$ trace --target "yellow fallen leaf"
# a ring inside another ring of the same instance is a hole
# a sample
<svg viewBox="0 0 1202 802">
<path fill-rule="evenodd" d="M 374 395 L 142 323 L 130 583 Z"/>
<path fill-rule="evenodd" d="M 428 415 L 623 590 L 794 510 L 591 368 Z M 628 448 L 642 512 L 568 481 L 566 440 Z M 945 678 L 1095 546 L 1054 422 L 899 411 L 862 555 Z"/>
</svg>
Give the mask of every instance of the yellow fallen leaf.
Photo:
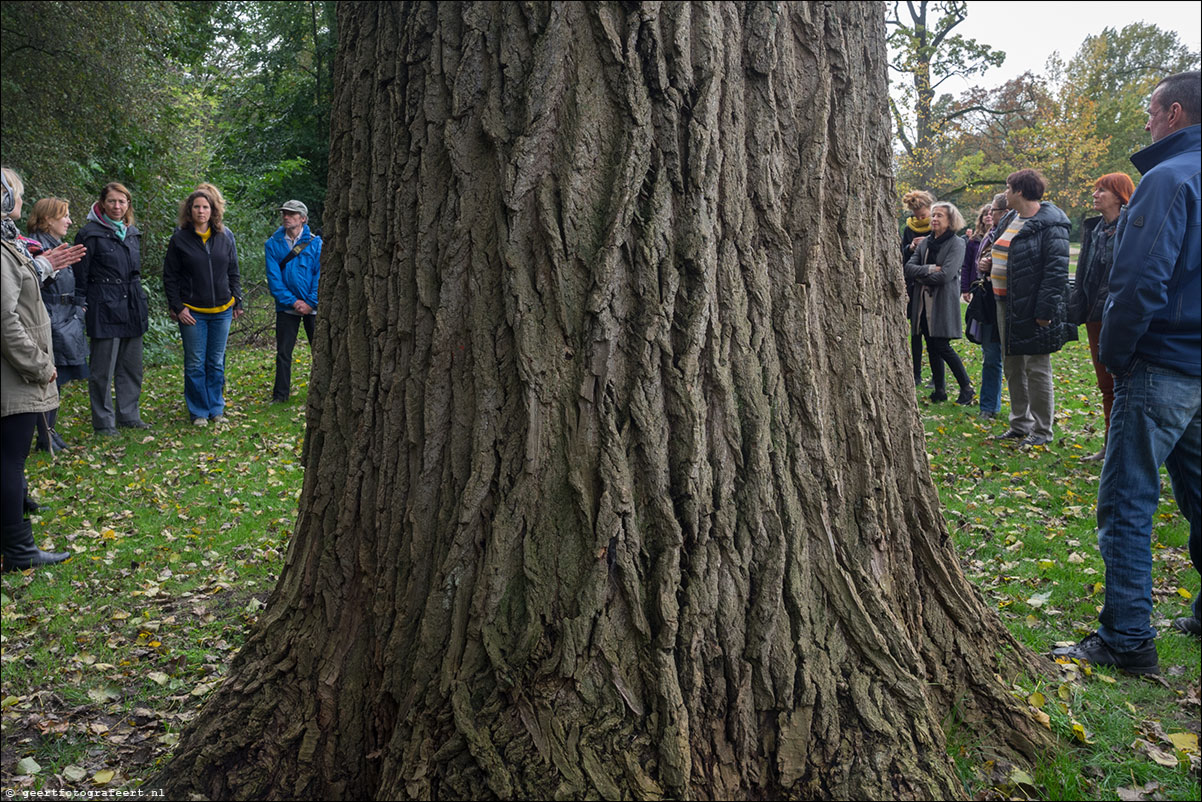
<svg viewBox="0 0 1202 802">
<path fill-rule="evenodd" d="M 1073 720 L 1072 725 L 1073 736 L 1083 743 L 1090 744 L 1094 743 L 1089 738 L 1089 734 L 1083 725 L 1079 722 Z"/>
<path fill-rule="evenodd" d="M 1046 702 L 1046 699 L 1042 693 L 1035 691 L 1027 697 L 1027 701 L 1036 708 L 1042 708 Z"/>
<path fill-rule="evenodd" d="M 1097 674 L 1096 678 L 1105 682 L 1112 684 L 1116 683 L 1116 679 L 1112 677 L 1102 674 Z"/>
<path fill-rule="evenodd" d="M 1068 685 L 1062 683 L 1057 690 L 1057 694 L 1062 700 L 1069 701 L 1071 698 L 1072 692 Z"/>
<path fill-rule="evenodd" d="M 1050 716 L 1045 712 L 1041 710 L 1032 710 L 1032 717 L 1049 730 L 1051 729 Z"/>
<path fill-rule="evenodd" d="M 1198 753 L 1199 749 L 1199 737 L 1197 733 L 1187 732 L 1179 732 L 1177 733 L 1170 733 L 1166 736 L 1173 744 L 1176 749 L 1186 752 Z"/>
<path fill-rule="evenodd" d="M 111 781 L 116 773 L 112 770 L 106 770 L 108 769 L 97 772 L 93 777 L 92 782 L 96 785 L 106 785 Z"/>
<path fill-rule="evenodd" d="M 1187 600 L 1192 599 L 1192 593 L 1188 590 L 1179 586 L 1176 590 L 1177 594 Z"/>
</svg>

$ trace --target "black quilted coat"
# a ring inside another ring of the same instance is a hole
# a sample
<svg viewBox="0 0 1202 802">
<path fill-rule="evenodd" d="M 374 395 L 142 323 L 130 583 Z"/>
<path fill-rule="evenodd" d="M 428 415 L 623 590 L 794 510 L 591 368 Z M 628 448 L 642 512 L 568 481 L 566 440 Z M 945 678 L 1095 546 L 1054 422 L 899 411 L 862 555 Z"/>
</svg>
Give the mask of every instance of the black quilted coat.
<svg viewBox="0 0 1202 802">
<path fill-rule="evenodd" d="M 1012 241 L 1007 262 L 1006 331 L 1006 354 L 1011 355 L 1032 355 L 1053 353 L 1061 349 L 1067 341 L 1077 340 L 1076 327 L 1067 322 L 1069 246 L 1070 221 L 1058 207 L 1045 201 Z M 1042 327 L 1036 323 L 1038 319 L 1051 320 L 1050 326 Z"/>
</svg>

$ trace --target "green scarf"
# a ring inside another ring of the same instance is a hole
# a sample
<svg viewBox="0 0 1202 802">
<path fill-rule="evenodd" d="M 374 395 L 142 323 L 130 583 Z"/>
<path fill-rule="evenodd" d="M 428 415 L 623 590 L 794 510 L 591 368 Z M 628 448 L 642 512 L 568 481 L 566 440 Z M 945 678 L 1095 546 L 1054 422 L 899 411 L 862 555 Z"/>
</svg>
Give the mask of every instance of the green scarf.
<svg viewBox="0 0 1202 802">
<path fill-rule="evenodd" d="M 929 233 L 931 229 L 929 217 L 921 221 L 914 217 L 907 218 L 906 226 L 917 234 L 925 235 Z"/>
<path fill-rule="evenodd" d="M 125 241 L 127 225 L 122 221 L 112 219 L 107 214 L 103 214 L 104 220 L 111 225 L 120 240 Z"/>
</svg>

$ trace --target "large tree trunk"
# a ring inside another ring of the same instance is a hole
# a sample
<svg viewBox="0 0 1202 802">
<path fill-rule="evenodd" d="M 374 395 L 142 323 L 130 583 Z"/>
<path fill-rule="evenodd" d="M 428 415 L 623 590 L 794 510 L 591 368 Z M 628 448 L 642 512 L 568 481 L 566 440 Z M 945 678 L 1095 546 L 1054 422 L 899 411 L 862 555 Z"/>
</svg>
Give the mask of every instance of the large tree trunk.
<svg viewBox="0 0 1202 802">
<path fill-rule="evenodd" d="M 283 575 L 257 630 L 160 778 L 169 796 L 355 798 L 765 798 L 948 798 L 960 795 L 941 729 L 954 711 L 969 727 L 985 721 L 999 751 L 1032 755 L 1039 730 L 994 675 L 1037 666 L 961 576 L 930 481 L 908 364 L 902 283 L 893 254 L 883 8 L 877 3 L 511 3 L 341 3 L 326 252 L 311 390 L 301 515 Z"/>
</svg>

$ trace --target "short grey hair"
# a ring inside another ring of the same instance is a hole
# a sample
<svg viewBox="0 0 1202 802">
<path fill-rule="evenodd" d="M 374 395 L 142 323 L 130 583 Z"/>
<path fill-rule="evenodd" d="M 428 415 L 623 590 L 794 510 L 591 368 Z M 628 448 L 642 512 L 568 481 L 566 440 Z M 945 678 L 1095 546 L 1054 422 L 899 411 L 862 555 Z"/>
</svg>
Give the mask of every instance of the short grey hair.
<svg viewBox="0 0 1202 802">
<path fill-rule="evenodd" d="M 1202 72 L 1196 70 L 1172 75 L 1160 80 L 1153 92 L 1159 92 L 1159 104 L 1166 112 L 1174 102 L 1180 105 L 1189 125 L 1198 124 L 1202 118 Z"/>
<path fill-rule="evenodd" d="M 947 214 L 949 221 L 949 229 L 952 231 L 958 231 L 964 228 L 966 223 L 962 215 L 955 205 L 946 201 L 935 202 L 931 207 L 932 216 L 936 208 L 943 208 L 947 210 Z"/>
</svg>

